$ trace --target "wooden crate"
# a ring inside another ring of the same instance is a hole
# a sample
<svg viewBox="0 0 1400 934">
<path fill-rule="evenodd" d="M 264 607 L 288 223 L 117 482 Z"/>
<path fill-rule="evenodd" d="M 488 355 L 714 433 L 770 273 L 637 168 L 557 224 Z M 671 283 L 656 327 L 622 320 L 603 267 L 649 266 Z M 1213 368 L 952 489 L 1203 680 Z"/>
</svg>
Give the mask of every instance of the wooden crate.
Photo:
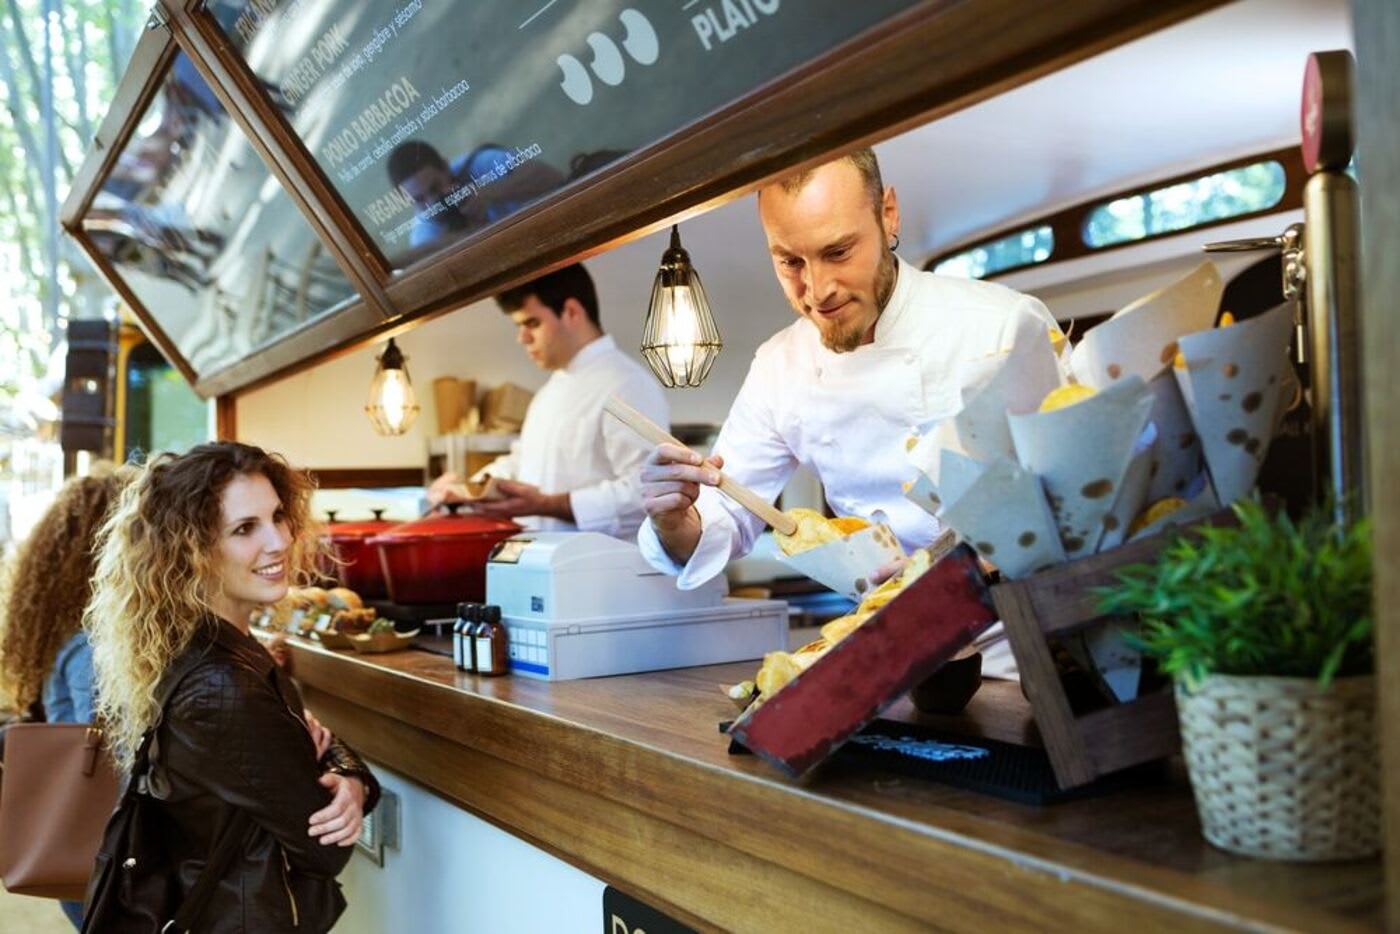
<svg viewBox="0 0 1400 934">
<path fill-rule="evenodd" d="M 1097 612 L 1096 589 L 1116 582 L 1118 572 L 1129 565 L 1149 563 L 1177 536 L 1179 529 L 1173 529 L 1115 549 L 1052 568 L 1025 579 L 998 583 L 992 587 L 992 598 L 1004 625 L 1019 669 L 1022 685 L 1061 789 L 1087 784 L 1106 774 L 1176 753 L 1181 748 L 1176 710 L 1170 685 L 1134 700 L 1077 716 L 1073 712 L 1048 645 L 1049 638 L 1063 637 L 1116 621 Z M 1229 521 L 1230 512 L 1206 518 L 1205 522 Z"/>
</svg>

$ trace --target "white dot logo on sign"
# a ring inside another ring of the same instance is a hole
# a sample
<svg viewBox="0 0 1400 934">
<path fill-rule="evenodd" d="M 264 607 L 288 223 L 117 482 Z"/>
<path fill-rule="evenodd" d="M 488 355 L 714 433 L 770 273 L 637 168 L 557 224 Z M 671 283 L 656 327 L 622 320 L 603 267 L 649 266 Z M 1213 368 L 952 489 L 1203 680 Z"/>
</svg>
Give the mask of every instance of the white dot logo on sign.
<svg viewBox="0 0 1400 934">
<path fill-rule="evenodd" d="M 641 65 L 648 66 L 654 63 L 659 57 L 659 42 L 657 34 L 647 18 L 639 12 L 630 8 L 623 11 L 618 17 L 627 31 L 621 44 L 631 57 Z"/>
<path fill-rule="evenodd" d="M 573 102 L 582 106 L 589 104 L 594 96 L 593 76 L 609 87 L 619 86 L 626 76 L 626 61 L 622 54 L 624 50 L 631 59 L 640 65 L 648 66 L 656 62 L 660 52 L 658 35 L 647 17 L 635 9 L 629 8 L 619 13 L 619 20 L 625 31 L 621 46 L 605 33 L 595 31 L 585 39 L 592 53 L 591 60 L 587 67 L 573 54 L 561 54 L 557 59 L 563 78 L 559 86 Z"/>
<path fill-rule="evenodd" d="M 593 95 L 593 87 L 585 66 L 572 55 L 565 54 L 558 57 L 557 62 L 564 76 L 560 86 L 568 97 L 578 105 L 586 105 L 591 102 Z"/>
<path fill-rule="evenodd" d="M 586 41 L 594 53 L 591 68 L 594 74 L 605 84 L 612 86 L 618 86 L 625 77 L 625 63 L 617 44 L 607 36 L 599 32 L 593 32 Z"/>
</svg>

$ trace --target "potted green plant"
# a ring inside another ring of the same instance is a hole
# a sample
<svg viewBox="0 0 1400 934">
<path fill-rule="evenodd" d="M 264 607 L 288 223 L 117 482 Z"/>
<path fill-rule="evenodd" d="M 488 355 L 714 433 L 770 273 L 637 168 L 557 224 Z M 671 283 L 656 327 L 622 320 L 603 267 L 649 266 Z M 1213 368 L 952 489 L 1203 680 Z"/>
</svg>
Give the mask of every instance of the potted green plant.
<svg viewBox="0 0 1400 934">
<path fill-rule="evenodd" d="M 1320 508 L 1296 522 L 1251 500 L 1235 505 L 1236 525 L 1194 527 L 1165 548 L 1154 563 L 1125 569 L 1116 585 L 1099 591 L 1104 613 L 1135 614 L 1143 621 L 1135 642 L 1174 679 L 1184 752 L 1205 837 L 1219 848 L 1254 856 L 1302 861 L 1370 856 L 1380 848 L 1380 808 L 1373 663 L 1370 529 L 1366 520 L 1345 527 Z"/>
</svg>

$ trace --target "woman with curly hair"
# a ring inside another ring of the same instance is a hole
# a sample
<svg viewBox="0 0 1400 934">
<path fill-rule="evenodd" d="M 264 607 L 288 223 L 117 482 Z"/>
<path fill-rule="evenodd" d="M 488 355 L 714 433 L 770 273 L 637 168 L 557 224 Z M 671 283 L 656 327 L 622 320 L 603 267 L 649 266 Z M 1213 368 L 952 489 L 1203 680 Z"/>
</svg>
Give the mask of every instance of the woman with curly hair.
<svg viewBox="0 0 1400 934">
<path fill-rule="evenodd" d="M 108 833 L 91 887 L 85 929 L 113 933 L 160 930 L 187 901 L 200 904 L 196 924 L 183 925 L 202 932 L 328 931 L 345 905 L 334 877 L 344 868 L 363 819 L 378 797 L 378 784 L 357 756 L 304 712 L 296 688 L 249 632 L 250 611 L 283 598 L 291 581 L 307 582 L 314 573 L 318 539 L 309 514 L 310 480 L 278 458 L 252 446 L 221 441 L 153 458 L 124 492 L 102 533 L 102 548 L 85 620 L 94 652 L 99 714 L 113 739 L 119 763 L 133 774 L 135 797 L 161 830 L 158 844 Z"/>
<path fill-rule="evenodd" d="M 6 575 L 9 582 L 0 619 L 0 692 L 8 709 L 39 714 L 50 723 L 89 723 L 94 719 L 92 653 L 81 624 L 83 611 L 89 599 L 95 562 L 94 545 L 100 528 L 130 475 L 126 469 L 114 472 L 111 467 L 68 481 L 25 540 Z M 75 901 L 61 901 L 62 911 L 76 925 L 81 923 L 82 904 Z"/>
<path fill-rule="evenodd" d="M 81 630 L 82 614 L 90 596 L 95 557 L 93 550 L 97 533 L 126 480 L 126 475 L 109 470 L 69 480 L 20 548 L 7 575 L 10 583 L 4 602 L 3 627 L 0 631 L 0 684 L 7 707 L 20 711 L 29 710 L 40 700 L 45 718 L 51 722 L 90 722 L 92 717 L 91 656 L 85 633 Z"/>
</svg>

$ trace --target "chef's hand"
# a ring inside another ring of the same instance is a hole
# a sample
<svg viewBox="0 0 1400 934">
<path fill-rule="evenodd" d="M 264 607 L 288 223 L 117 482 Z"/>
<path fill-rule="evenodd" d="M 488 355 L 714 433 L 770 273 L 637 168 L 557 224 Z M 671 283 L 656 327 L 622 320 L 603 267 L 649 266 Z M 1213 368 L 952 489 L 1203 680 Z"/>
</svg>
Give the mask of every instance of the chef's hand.
<svg viewBox="0 0 1400 934">
<path fill-rule="evenodd" d="M 314 742 L 317 762 L 321 759 L 332 743 L 333 735 L 310 711 L 304 709 L 304 717 L 306 726 Z"/>
<path fill-rule="evenodd" d="M 498 479 L 495 483 L 502 498 L 491 500 L 478 500 L 473 503 L 473 510 L 476 514 L 497 518 L 512 518 L 526 516 L 539 516 L 550 517 L 572 522 L 574 518 L 568 493 L 551 494 L 542 492 L 537 486 L 517 481 Z"/>
<path fill-rule="evenodd" d="M 430 507 L 435 509 L 447 503 L 458 503 L 467 502 L 469 497 L 464 483 L 455 473 L 447 472 L 435 479 L 427 490 L 427 497 Z"/>
<path fill-rule="evenodd" d="M 870 576 L 871 587 L 877 586 L 899 575 L 908 564 L 910 559 L 905 556 L 900 556 L 876 569 Z"/>
<path fill-rule="evenodd" d="M 327 845 L 351 846 L 359 835 L 363 819 L 363 807 L 366 796 L 366 790 L 362 781 L 357 777 L 328 772 L 320 776 L 319 783 L 333 792 L 332 800 L 326 807 L 312 814 L 309 820 L 308 836 L 317 837 L 320 844 Z"/>
<path fill-rule="evenodd" d="M 655 448 L 642 465 L 641 476 L 642 501 L 661 542 L 673 559 L 687 562 L 699 541 L 701 526 L 698 511 L 694 508 L 701 485 L 718 486 L 724 459 L 716 454 L 702 459 L 699 454 L 686 448 L 670 444 L 661 444 Z"/>
</svg>

